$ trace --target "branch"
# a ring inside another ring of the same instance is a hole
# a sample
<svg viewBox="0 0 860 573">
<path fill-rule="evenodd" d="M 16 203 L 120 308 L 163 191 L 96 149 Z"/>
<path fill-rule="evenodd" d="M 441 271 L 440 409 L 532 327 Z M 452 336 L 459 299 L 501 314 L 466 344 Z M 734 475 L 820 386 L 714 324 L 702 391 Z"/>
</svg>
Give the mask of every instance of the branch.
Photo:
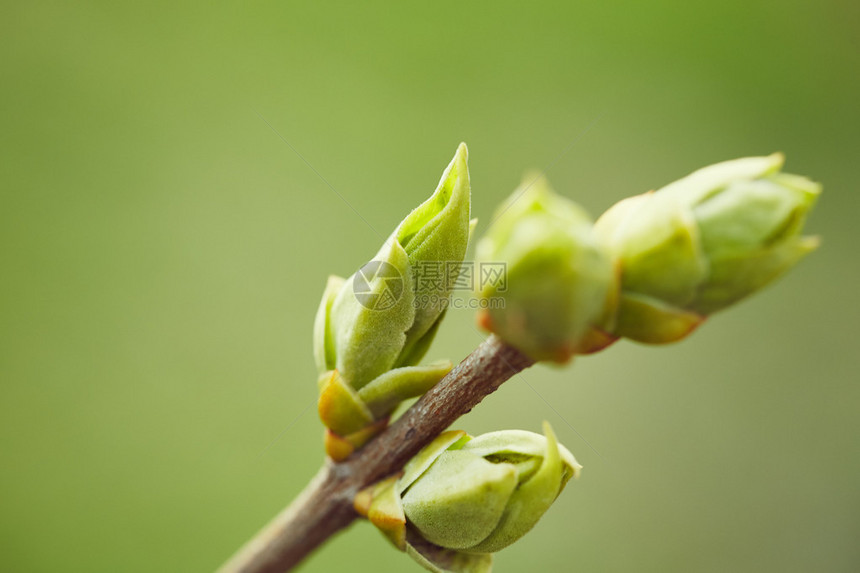
<svg viewBox="0 0 860 573">
<path fill-rule="evenodd" d="M 382 433 L 342 463 L 334 464 L 328 461 L 300 495 L 220 569 L 220 573 L 282 573 L 289 570 L 330 537 L 351 524 L 357 516 L 351 504 L 357 492 L 377 481 L 399 471 L 420 450 L 461 416 L 468 412 L 512 376 L 533 364 L 531 360 L 492 335 L 474 351 Z"/>
</svg>

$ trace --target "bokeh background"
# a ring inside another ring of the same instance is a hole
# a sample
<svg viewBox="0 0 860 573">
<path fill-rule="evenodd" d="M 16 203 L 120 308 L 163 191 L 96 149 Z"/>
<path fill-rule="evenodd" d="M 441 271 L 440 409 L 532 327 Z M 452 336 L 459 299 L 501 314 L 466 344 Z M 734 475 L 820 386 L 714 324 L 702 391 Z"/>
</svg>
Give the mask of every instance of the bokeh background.
<svg viewBox="0 0 860 573">
<path fill-rule="evenodd" d="M 383 235 L 430 193 L 461 139 L 470 145 L 474 214 L 484 222 L 529 168 L 545 169 L 553 185 L 596 215 L 618 199 L 664 184 L 708 163 L 745 155 L 785 151 L 788 170 L 822 180 L 826 189 L 808 228 L 823 237 L 823 247 L 778 284 L 711 321 L 684 343 L 654 349 L 625 342 L 564 369 L 537 366 L 507 384 L 457 424 L 472 433 L 511 427 L 537 430 L 546 418 L 586 468 L 529 537 L 498 555 L 496 571 L 857 571 L 860 567 L 860 390 L 858 386 L 858 128 L 860 124 L 860 4 L 853 1 L 590 2 L 384 3 L 217 2 L 206 4 L 31 1 L 4 4 L 0 21 L 0 234 L 0 552 L 4 571 L 212 571 L 297 493 L 322 461 L 310 337 L 312 319 L 327 273 L 349 274 L 375 252 Z M 419 570 L 366 523 L 358 523 L 304 563 L 303 572 Z M 462 358 L 480 342 L 470 311 L 451 312 L 429 357 Z"/>
</svg>

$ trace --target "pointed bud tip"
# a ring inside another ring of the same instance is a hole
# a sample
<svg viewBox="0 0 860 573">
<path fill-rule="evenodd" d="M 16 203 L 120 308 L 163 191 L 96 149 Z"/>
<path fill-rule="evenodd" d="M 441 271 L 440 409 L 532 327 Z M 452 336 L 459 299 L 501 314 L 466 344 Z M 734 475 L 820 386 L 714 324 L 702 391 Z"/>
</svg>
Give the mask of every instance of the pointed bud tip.
<svg viewBox="0 0 860 573">
<path fill-rule="evenodd" d="M 478 218 L 474 218 L 469 221 L 468 240 L 469 244 L 471 244 L 474 233 L 478 223 Z"/>
<path fill-rule="evenodd" d="M 557 442 L 557 439 L 549 421 L 545 420 L 542 423 L 542 429 L 544 434 L 547 438 Z"/>
<path fill-rule="evenodd" d="M 337 275 L 332 274 L 327 277 L 326 285 L 326 289 L 331 288 L 340 288 L 346 280 L 344 278 Z"/>
<path fill-rule="evenodd" d="M 543 172 L 537 169 L 527 169 L 524 173 L 521 179 L 520 187 L 523 188 L 528 187 L 539 182 L 544 186 L 548 186 L 548 182 Z"/>
<path fill-rule="evenodd" d="M 461 142 L 459 145 L 455 156 L 460 157 L 468 161 L 468 148 L 466 142 Z"/>
<path fill-rule="evenodd" d="M 807 177 L 794 174 L 780 172 L 771 175 L 770 179 L 785 187 L 801 192 L 805 195 L 807 206 L 811 207 L 823 190 L 822 184 Z"/>
<path fill-rule="evenodd" d="M 452 165 L 458 177 L 462 179 L 468 186 L 469 178 L 470 180 L 468 165 L 468 149 L 465 143 L 461 142 L 452 161 Z"/>
<path fill-rule="evenodd" d="M 785 155 L 782 151 L 774 152 L 767 156 L 767 158 L 771 164 L 774 171 L 780 169 L 784 166 L 785 160 Z"/>
</svg>

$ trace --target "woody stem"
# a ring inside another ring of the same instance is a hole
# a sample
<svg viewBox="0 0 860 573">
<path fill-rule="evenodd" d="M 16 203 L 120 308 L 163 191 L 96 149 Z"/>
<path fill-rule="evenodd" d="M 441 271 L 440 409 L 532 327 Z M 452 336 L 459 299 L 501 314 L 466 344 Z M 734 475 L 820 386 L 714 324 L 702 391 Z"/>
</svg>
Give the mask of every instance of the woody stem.
<svg viewBox="0 0 860 573">
<path fill-rule="evenodd" d="M 282 573 L 290 570 L 330 537 L 348 526 L 358 517 L 352 506 L 354 497 L 361 489 L 400 470 L 422 448 L 515 374 L 532 365 L 533 361 L 494 336 L 490 336 L 388 428 L 364 447 L 339 464 L 327 462 L 298 497 L 253 538 L 220 569 L 220 573 Z"/>
</svg>

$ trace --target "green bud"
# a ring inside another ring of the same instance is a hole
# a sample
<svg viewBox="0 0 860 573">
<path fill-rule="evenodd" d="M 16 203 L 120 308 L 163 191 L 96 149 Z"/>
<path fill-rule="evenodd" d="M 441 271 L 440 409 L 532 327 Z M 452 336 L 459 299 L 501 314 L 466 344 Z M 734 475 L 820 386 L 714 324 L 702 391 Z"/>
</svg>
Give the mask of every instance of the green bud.
<svg viewBox="0 0 860 573">
<path fill-rule="evenodd" d="M 414 322 L 415 312 L 412 289 L 407 287 L 411 282 L 411 270 L 406 253 L 398 242 L 389 240 L 376 255 L 371 263 L 345 281 L 332 304 L 330 318 L 336 368 L 354 389 L 359 389 L 381 374 L 393 368 L 406 342 L 405 333 Z"/>
<path fill-rule="evenodd" d="M 430 297 L 435 301 L 445 300 L 451 292 L 449 282 L 418 281 L 418 275 L 424 263 L 459 264 L 464 258 L 470 235 L 470 193 L 466 145 L 461 144 L 432 196 L 402 221 L 372 260 L 347 279 L 330 276 L 314 322 L 314 355 L 320 378 L 320 416 L 329 430 L 326 439 L 328 453 L 335 459 L 344 457 L 372 436 L 368 428 L 384 429 L 384 421 L 403 400 L 423 394 L 452 368 L 450 362 L 438 362 L 426 367 L 416 366 L 427 351 L 444 315 L 445 305 L 422 303 Z"/>
<path fill-rule="evenodd" d="M 335 351 L 333 338 L 330 334 L 331 330 L 331 323 L 330 319 L 332 303 L 343 285 L 345 279 L 331 274 L 328 279 L 321 302 L 315 317 L 313 336 L 313 350 L 318 373 L 322 373 L 335 368 Z"/>
<path fill-rule="evenodd" d="M 802 177 L 780 173 L 784 158 L 780 153 L 765 157 L 753 157 L 724 162 L 704 168 L 657 191 L 625 199 L 608 210 L 594 225 L 598 238 L 612 251 L 621 269 L 621 292 L 613 334 L 651 343 L 671 342 L 684 337 L 712 313 L 727 307 L 760 289 L 790 268 L 818 245 L 817 239 L 800 235 L 805 219 L 821 190 L 820 185 Z"/>
<path fill-rule="evenodd" d="M 453 159 L 445 170 L 434 194 L 405 218 L 395 231 L 396 240 L 403 246 L 411 266 L 420 270 L 422 264 L 432 262 L 459 264 L 464 260 L 470 236 L 470 184 L 468 168 L 468 150 L 465 144 L 461 143 Z M 414 320 L 407 333 L 400 364 L 414 364 L 424 355 L 422 350 L 414 351 L 416 346 L 426 349 L 429 345 L 428 337 L 432 340 L 444 310 L 440 305 L 417 304 Z M 425 281 L 415 280 L 412 286 L 416 301 L 445 299 L 451 294 L 452 286 L 451 281 Z"/>
<path fill-rule="evenodd" d="M 357 496 L 355 506 L 358 511 L 381 529 L 400 548 L 405 550 L 431 571 L 488 571 L 490 562 L 486 555 L 503 549 L 531 530 L 562 490 L 569 479 L 578 475 L 581 467 L 570 452 L 558 443 L 550 426 L 544 422 L 544 435 L 515 430 L 494 432 L 473 438 L 462 432 L 445 432 L 409 462 L 398 480 L 371 487 Z"/>
<path fill-rule="evenodd" d="M 521 186 L 499 209 L 490 229 L 477 245 L 476 257 L 479 266 L 486 264 L 505 264 L 506 280 L 482 286 L 481 296 L 487 302 L 479 315 L 479 324 L 534 359 L 565 362 L 576 352 L 593 325 L 603 319 L 614 293 L 615 278 L 610 258 L 594 239 L 591 222 L 587 214 L 573 202 L 552 192 L 542 176 L 526 178 Z"/>
</svg>

